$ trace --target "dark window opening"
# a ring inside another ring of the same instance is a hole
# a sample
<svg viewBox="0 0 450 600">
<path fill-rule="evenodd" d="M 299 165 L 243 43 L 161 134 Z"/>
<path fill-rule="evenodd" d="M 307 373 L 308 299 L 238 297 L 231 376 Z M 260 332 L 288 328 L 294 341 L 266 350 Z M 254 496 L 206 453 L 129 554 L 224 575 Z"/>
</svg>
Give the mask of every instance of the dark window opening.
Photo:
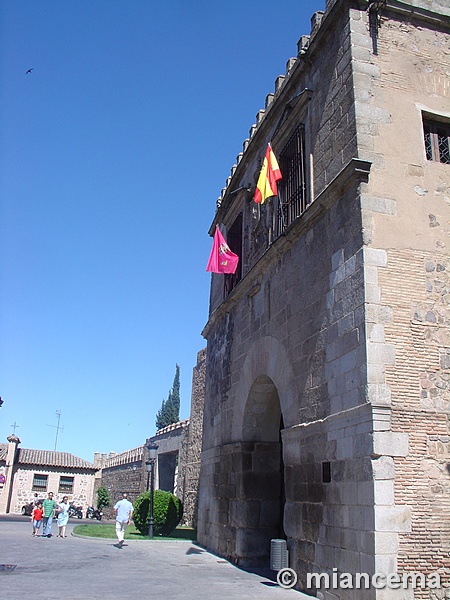
<svg viewBox="0 0 450 600">
<path fill-rule="evenodd" d="M 307 206 L 306 179 L 305 140 L 305 134 L 304 125 L 301 124 L 286 144 L 279 156 L 278 162 L 281 171 L 282 177 L 278 184 L 278 195 L 276 204 L 277 206 L 274 212 L 274 239 L 280 236 L 288 226 L 300 216 L 305 210 Z"/>
<path fill-rule="evenodd" d="M 423 118 L 424 141 L 427 160 L 446 164 L 450 164 L 450 124 Z"/>
<path fill-rule="evenodd" d="M 225 296 L 227 296 L 234 288 L 242 278 L 242 262 L 243 258 L 242 253 L 242 230 L 243 220 L 242 215 L 240 213 L 227 233 L 227 243 L 231 251 L 239 256 L 239 262 L 235 274 L 225 274 L 224 284 L 225 288 Z"/>
<path fill-rule="evenodd" d="M 61 476 L 60 478 L 59 485 L 59 489 L 58 491 L 62 493 L 72 493 L 73 491 L 74 477 L 67 477 Z"/>
<path fill-rule="evenodd" d="M 331 481 L 331 463 L 329 462 L 322 462 L 322 482 L 325 483 L 330 483 Z"/>
<path fill-rule="evenodd" d="M 173 493 L 175 493 L 177 468 L 178 462 L 178 451 L 171 452 L 161 453 L 158 456 L 158 473 L 159 489 Z"/>
<path fill-rule="evenodd" d="M 42 492 L 47 490 L 48 476 L 39 474 L 34 474 L 33 482 L 33 486 L 32 487 L 33 491 L 40 491 Z"/>
</svg>

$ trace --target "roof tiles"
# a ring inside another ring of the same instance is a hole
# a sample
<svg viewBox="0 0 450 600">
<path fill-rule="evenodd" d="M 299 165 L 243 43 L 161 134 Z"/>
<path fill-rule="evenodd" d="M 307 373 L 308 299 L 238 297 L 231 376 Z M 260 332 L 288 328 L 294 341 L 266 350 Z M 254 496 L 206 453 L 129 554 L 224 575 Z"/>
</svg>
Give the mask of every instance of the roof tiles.
<svg viewBox="0 0 450 600">
<path fill-rule="evenodd" d="M 17 463 L 22 464 L 42 465 L 56 467 L 67 467 L 76 468 L 97 470 L 93 464 L 70 453 L 44 450 L 37 450 L 20 448 Z"/>
</svg>

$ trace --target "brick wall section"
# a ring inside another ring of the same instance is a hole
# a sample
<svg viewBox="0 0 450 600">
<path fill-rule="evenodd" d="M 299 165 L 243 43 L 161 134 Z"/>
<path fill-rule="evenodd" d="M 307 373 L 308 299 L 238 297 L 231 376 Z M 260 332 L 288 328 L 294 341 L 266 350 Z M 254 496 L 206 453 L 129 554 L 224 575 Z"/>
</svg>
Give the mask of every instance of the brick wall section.
<svg viewBox="0 0 450 600">
<path fill-rule="evenodd" d="M 422 572 L 439 572 L 448 577 L 450 565 L 450 447 L 450 365 L 448 359 L 450 344 L 450 309 L 448 299 L 450 264 L 448 257 L 438 253 L 429 253 L 406 250 L 389 252 L 389 269 L 380 274 L 383 301 L 393 308 L 393 321 L 385 326 L 386 338 L 396 344 L 396 367 L 386 367 L 386 380 L 392 391 L 392 430 L 408 433 L 410 450 L 406 458 L 395 458 L 395 503 L 410 505 L 412 513 L 412 531 L 400 536 L 398 560 L 399 569 Z M 417 591 L 416 598 L 428 598 L 425 592 L 421 595 Z"/>
<path fill-rule="evenodd" d="M 382 481 L 389 494 L 377 501 L 376 515 L 392 513 L 391 523 L 379 521 L 376 542 L 377 554 L 385 559 L 384 565 L 397 571 L 438 572 L 448 581 L 450 569 L 450 487 L 449 458 L 446 445 L 450 439 L 449 417 L 450 411 L 449 367 L 450 329 L 449 263 L 448 256 L 450 177 L 448 166 L 424 160 L 421 110 L 447 115 L 450 97 L 447 78 L 449 33 L 441 30 L 429 30 L 398 14 L 391 14 L 382 20 L 378 35 L 378 56 L 371 55 L 361 47 L 355 55 L 355 81 L 361 92 L 355 96 L 360 156 L 373 162 L 369 191 L 361 199 L 365 243 L 384 253 L 385 262 L 366 268 L 366 289 L 372 294 L 368 317 L 368 343 L 382 344 L 393 349 L 390 360 L 382 357 L 370 367 L 369 393 L 391 408 L 392 435 L 406 437 L 407 448 L 403 456 L 390 454 Z M 429 590 L 415 590 L 414 598 L 435 598 Z M 355 20 L 354 32 L 359 29 Z"/>
</svg>

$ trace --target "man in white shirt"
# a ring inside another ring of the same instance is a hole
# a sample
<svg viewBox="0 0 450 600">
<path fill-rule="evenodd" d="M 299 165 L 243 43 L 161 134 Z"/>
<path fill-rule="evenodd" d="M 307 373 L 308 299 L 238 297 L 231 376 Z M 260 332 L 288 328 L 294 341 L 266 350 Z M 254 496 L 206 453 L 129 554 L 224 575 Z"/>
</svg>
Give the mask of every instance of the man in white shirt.
<svg viewBox="0 0 450 600">
<path fill-rule="evenodd" d="M 120 548 L 122 548 L 124 541 L 124 537 L 126 526 L 130 524 L 133 514 L 133 506 L 131 502 L 127 499 L 127 495 L 125 492 L 123 495 L 123 499 L 116 503 L 113 509 L 116 514 L 116 534 L 119 541 L 118 546 Z"/>
</svg>

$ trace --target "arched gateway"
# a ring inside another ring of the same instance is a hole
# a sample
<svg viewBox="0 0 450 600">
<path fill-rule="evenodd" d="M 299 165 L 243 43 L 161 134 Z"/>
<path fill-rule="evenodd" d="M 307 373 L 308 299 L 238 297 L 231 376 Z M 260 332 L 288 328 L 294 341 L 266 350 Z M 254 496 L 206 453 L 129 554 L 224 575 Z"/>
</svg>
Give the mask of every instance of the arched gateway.
<svg viewBox="0 0 450 600">
<path fill-rule="evenodd" d="M 292 373 L 284 348 L 276 338 L 267 335 L 253 344 L 244 361 L 233 396 L 235 400 L 231 422 L 232 438 L 229 444 L 204 450 L 202 464 L 202 484 L 205 491 L 209 487 L 210 493 L 201 495 L 202 509 L 208 504 L 208 510 L 200 513 L 211 519 L 210 524 L 199 522 L 199 541 L 211 533 L 210 528 L 216 529 L 218 550 L 239 564 L 247 566 L 268 565 L 271 538 L 285 537 L 283 522 L 285 500 L 282 431 L 285 423 L 294 416 L 289 414 L 295 395 Z M 209 455 L 212 462 L 206 467 Z M 212 474 L 210 479 L 205 473 Z"/>
</svg>

